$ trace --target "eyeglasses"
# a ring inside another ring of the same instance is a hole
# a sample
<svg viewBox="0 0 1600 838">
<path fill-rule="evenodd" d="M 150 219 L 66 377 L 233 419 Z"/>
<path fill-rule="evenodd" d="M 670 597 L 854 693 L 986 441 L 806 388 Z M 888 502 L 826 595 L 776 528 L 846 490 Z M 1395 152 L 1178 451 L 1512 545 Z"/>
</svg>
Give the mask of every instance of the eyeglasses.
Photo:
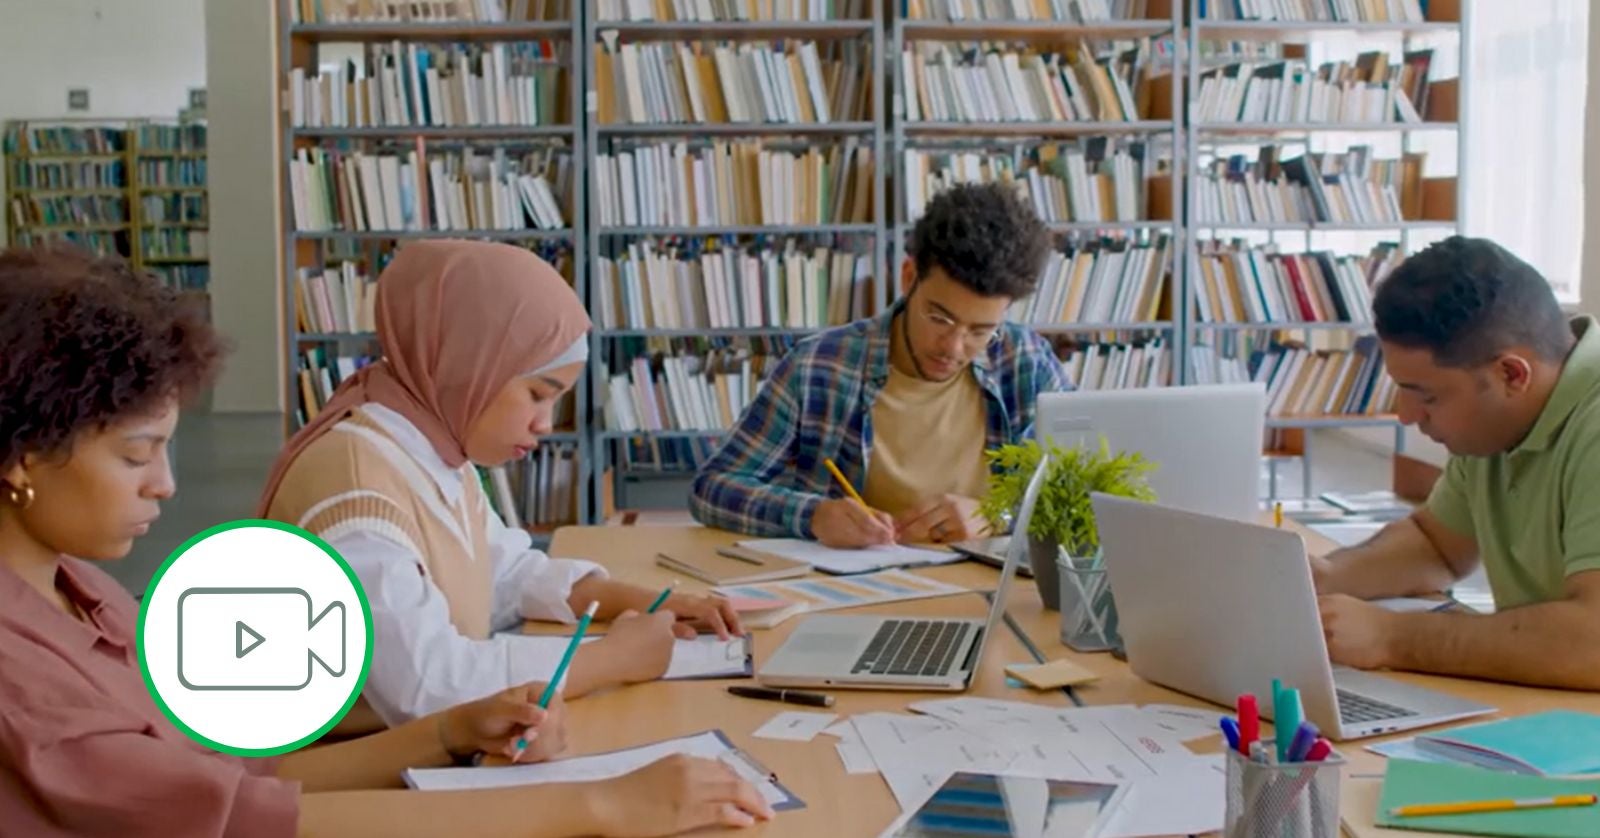
<svg viewBox="0 0 1600 838">
<path fill-rule="evenodd" d="M 921 317 L 943 337 L 960 331 L 963 344 L 973 350 L 985 348 L 999 335 L 999 326 L 967 327 L 939 311 L 923 306 L 915 306 Z"/>
</svg>

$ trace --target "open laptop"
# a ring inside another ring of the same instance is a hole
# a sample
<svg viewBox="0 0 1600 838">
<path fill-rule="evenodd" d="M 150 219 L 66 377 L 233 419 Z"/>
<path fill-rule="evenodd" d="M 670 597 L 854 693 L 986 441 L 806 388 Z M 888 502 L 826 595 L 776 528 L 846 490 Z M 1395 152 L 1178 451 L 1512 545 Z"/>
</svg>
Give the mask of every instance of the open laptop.
<svg viewBox="0 0 1600 838">
<path fill-rule="evenodd" d="M 804 619 L 755 675 L 759 683 L 773 687 L 886 689 L 960 691 L 967 689 L 979 667 L 983 651 L 1003 620 L 1011 579 L 1027 548 L 1025 539 L 1015 539 L 1008 551 L 986 619 L 865 616 L 821 614 Z M 1025 490 L 1017 518 L 1018 526 L 1026 529 L 1051 458 L 1043 456 Z"/>
<path fill-rule="evenodd" d="M 1367 672 L 1330 665 L 1305 546 L 1299 534 L 1096 493 L 1092 501 L 1129 664 L 1139 677 L 1229 707 L 1244 692 L 1260 697 L 1263 716 L 1270 717 L 1273 678 L 1300 690 L 1305 717 L 1332 739 L 1351 740 L 1486 714 L 1495 708 Z"/>
<path fill-rule="evenodd" d="M 1158 466 L 1149 475 L 1150 485 L 1163 505 L 1238 520 L 1253 520 L 1259 507 L 1261 462 L 1266 404 L 1264 384 L 1252 383 L 1047 393 L 1038 396 L 1035 436 L 1065 448 L 1081 445 L 1096 447 L 1102 434 L 1113 451 L 1136 451 Z M 982 563 L 999 566 L 1004 560 L 1010 537 L 997 536 L 952 543 L 952 549 Z M 1031 568 L 1026 560 L 1017 572 L 1031 577 Z"/>
</svg>

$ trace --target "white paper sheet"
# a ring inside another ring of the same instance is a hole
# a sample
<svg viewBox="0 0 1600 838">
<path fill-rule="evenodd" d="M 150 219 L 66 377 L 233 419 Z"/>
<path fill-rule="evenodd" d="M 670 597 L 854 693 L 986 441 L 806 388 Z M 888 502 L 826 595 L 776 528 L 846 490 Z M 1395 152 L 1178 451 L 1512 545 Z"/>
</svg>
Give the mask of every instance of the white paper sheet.
<svg viewBox="0 0 1600 838">
<path fill-rule="evenodd" d="M 794 711 L 779 712 L 752 735 L 758 738 L 802 742 L 808 742 L 830 725 L 837 718 L 837 714 Z"/>
<path fill-rule="evenodd" d="M 1222 754 L 1195 758 L 1190 764 L 1133 781 L 1126 797 L 1113 814 L 1098 838 L 1142 838 L 1149 836 L 1194 835 L 1222 830 L 1225 818 L 1225 771 Z"/>
<path fill-rule="evenodd" d="M 895 567 L 948 563 L 962 560 L 964 556 L 956 552 L 895 545 L 884 545 L 858 549 L 837 549 L 827 547 L 817 542 L 795 539 L 766 539 L 741 541 L 740 546 L 808 564 L 820 570 L 838 574 L 861 573 Z"/>
<path fill-rule="evenodd" d="M 1174 705 L 1153 704 L 1141 706 L 1140 710 L 1149 719 L 1160 728 L 1169 732 L 1185 742 L 1221 733 L 1220 720 L 1225 711 L 1221 709 L 1214 709 Z"/>
<path fill-rule="evenodd" d="M 864 744 L 859 741 L 852 742 L 840 741 L 835 747 L 845 768 L 847 774 L 873 774 L 878 772 L 878 768 L 869 751 Z"/>
<path fill-rule="evenodd" d="M 402 775 L 411 788 L 419 790 L 465 790 L 564 782 L 578 782 L 608 779 L 626 774 L 676 753 L 713 759 L 722 759 L 760 790 L 766 800 L 775 806 L 793 800 L 789 795 L 716 733 L 709 732 L 614 752 L 556 760 L 549 762 L 500 767 L 408 769 Z"/>
<path fill-rule="evenodd" d="M 672 658 L 663 680 L 720 677 L 735 677 L 749 674 L 748 656 L 750 639 L 748 635 L 721 640 L 714 635 L 701 635 L 689 640 L 679 639 L 675 641 Z M 516 635 L 518 643 L 544 644 L 552 649 L 552 655 L 559 656 L 570 642 L 570 636 L 540 635 Z M 582 642 L 586 644 L 600 638 L 587 636 Z"/>
<path fill-rule="evenodd" d="M 1372 600 L 1371 603 L 1391 611 L 1399 613 L 1421 613 L 1453 607 L 1454 603 L 1447 600 L 1436 600 L 1400 597 Z"/>
</svg>

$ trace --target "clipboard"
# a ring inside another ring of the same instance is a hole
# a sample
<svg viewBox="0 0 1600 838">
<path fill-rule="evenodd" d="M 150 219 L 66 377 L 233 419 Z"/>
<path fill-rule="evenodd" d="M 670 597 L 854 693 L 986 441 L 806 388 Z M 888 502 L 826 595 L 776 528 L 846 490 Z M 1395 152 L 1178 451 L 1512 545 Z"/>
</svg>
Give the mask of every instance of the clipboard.
<svg viewBox="0 0 1600 838">
<path fill-rule="evenodd" d="M 679 665 L 679 656 L 675 654 L 666 674 L 660 680 L 664 681 L 733 679 L 754 677 L 753 654 L 753 636 L 748 633 L 729 641 L 724 649 L 727 668 L 708 671 L 698 671 L 693 674 L 673 675 L 673 665 Z M 696 640 L 708 643 L 718 642 L 714 635 L 702 635 Z M 693 663 L 697 666 L 705 665 L 711 662 L 695 659 Z M 696 641 L 678 641 L 682 643 Z"/>
</svg>

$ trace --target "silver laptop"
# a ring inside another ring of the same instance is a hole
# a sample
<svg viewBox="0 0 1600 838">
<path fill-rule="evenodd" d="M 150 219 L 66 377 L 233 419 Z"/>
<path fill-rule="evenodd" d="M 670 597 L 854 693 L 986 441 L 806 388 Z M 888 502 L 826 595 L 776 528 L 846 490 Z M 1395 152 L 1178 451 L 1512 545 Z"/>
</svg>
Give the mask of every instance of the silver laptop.
<svg viewBox="0 0 1600 838">
<path fill-rule="evenodd" d="M 760 684 L 777 687 L 805 687 L 963 691 L 971 684 L 989 640 L 1001 627 L 1011 580 L 1027 548 L 1025 539 L 1012 539 L 986 619 L 969 619 L 837 615 L 821 614 L 804 619 L 755 675 Z M 1027 484 L 1017 518 L 1017 526 L 1025 532 L 1050 459 L 1044 457 Z"/>
<path fill-rule="evenodd" d="M 1036 435 L 1067 449 L 1080 444 L 1096 447 L 1103 435 L 1113 450 L 1138 452 L 1158 466 L 1148 477 L 1159 502 L 1166 506 L 1242 521 L 1253 521 L 1260 507 L 1260 480 L 1266 404 L 1264 384 L 1254 383 L 1042 393 L 1037 402 Z"/>
<path fill-rule="evenodd" d="M 1254 694 L 1269 719 L 1273 678 L 1300 690 L 1305 717 L 1331 739 L 1351 740 L 1490 713 L 1496 708 L 1362 671 L 1330 665 L 1303 538 L 1296 533 L 1098 494 L 1091 497 L 1130 668 L 1146 680 L 1229 707 L 1244 693 Z"/>
</svg>

